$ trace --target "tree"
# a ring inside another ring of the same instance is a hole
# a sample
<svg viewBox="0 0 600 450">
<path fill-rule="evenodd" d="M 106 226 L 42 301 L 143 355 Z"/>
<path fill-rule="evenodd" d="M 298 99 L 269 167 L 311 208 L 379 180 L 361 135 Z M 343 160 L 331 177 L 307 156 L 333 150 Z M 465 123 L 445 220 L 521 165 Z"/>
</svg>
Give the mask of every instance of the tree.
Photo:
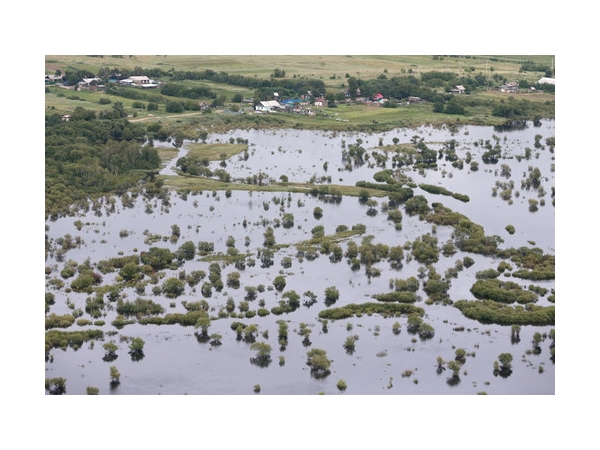
<svg viewBox="0 0 600 450">
<path fill-rule="evenodd" d="M 311 232 L 314 239 L 321 238 L 323 237 L 325 233 L 324 230 L 324 226 L 322 225 L 317 225 L 311 229 Z"/>
<path fill-rule="evenodd" d="M 293 261 L 291 257 L 287 256 L 286 256 L 282 258 L 281 263 L 282 267 L 286 268 L 290 268 L 292 265 Z"/>
<path fill-rule="evenodd" d="M 177 253 L 177 257 L 182 260 L 191 260 L 195 257 L 195 253 L 196 249 L 194 243 L 191 241 L 187 241 L 184 243 L 178 248 Z"/>
<path fill-rule="evenodd" d="M 459 102 L 456 97 L 453 97 L 446 105 L 444 111 L 447 114 L 460 115 L 464 115 L 465 113 L 465 108 Z"/>
<path fill-rule="evenodd" d="M 260 250 L 260 255 L 261 267 L 263 268 L 267 268 L 274 264 L 273 260 L 273 256 L 274 254 L 272 250 L 268 248 L 264 248 Z"/>
<path fill-rule="evenodd" d="M 200 332 L 197 335 L 197 339 L 203 342 L 209 339 L 208 330 L 211 324 L 211 320 L 207 314 L 206 314 L 199 317 L 194 326 L 196 329 L 200 328 Z"/>
<path fill-rule="evenodd" d="M 494 361 L 494 368 L 493 372 L 495 376 L 499 375 L 504 378 L 508 377 L 512 372 L 512 363 L 513 357 L 511 353 L 502 353 L 498 356 L 498 360 Z"/>
<path fill-rule="evenodd" d="M 365 189 L 361 189 L 358 195 L 359 201 L 361 204 L 365 204 L 370 197 L 369 191 Z"/>
<path fill-rule="evenodd" d="M 169 298 L 175 298 L 183 294 L 185 289 L 185 283 L 181 280 L 175 277 L 171 277 L 166 280 L 163 284 L 162 289 L 163 293 Z"/>
<path fill-rule="evenodd" d="M 391 264 L 393 267 L 397 267 L 401 266 L 401 263 L 404 258 L 404 251 L 402 246 L 398 245 L 399 246 L 394 246 L 390 247 L 389 253 L 388 256 L 388 260 Z"/>
<path fill-rule="evenodd" d="M 218 346 L 222 345 L 221 338 L 222 340 L 222 335 L 218 333 L 214 333 L 210 335 L 210 345 L 213 346 Z"/>
<path fill-rule="evenodd" d="M 142 338 L 135 337 L 131 339 L 129 346 L 130 351 L 129 352 L 133 361 L 137 361 L 142 360 L 144 356 L 143 349 L 145 342 Z"/>
<path fill-rule="evenodd" d="M 287 306 L 293 311 L 297 309 L 300 305 L 300 295 L 295 291 L 293 290 L 285 292 L 282 296 L 282 298 L 287 299 Z"/>
<path fill-rule="evenodd" d="M 511 343 L 516 344 L 520 342 L 520 336 L 521 326 L 514 323 L 511 327 Z"/>
<path fill-rule="evenodd" d="M 120 377 L 121 375 L 117 369 L 116 366 L 110 366 L 110 374 L 111 384 L 116 384 L 120 383 Z"/>
<path fill-rule="evenodd" d="M 328 306 L 335 303 L 339 298 L 339 290 L 334 286 L 330 286 L 325 289 L 325 302 L 327 306 Z"/>
<path fill-rule="evenodd" d="M 447 362 L 447 368 L 452 371 L 452 376 L 447 381 L 448 384 L 453 385 L 458 384 L 459 380 L 460 382 L 459 373 L 461 368 L 461 364 L 455 360 L 451 360 Z"/>
<path fill-rule="evenodd" d="M 283 275 L 280 275 L 276 276 L 273 282 L 273 285 L 277 291 L 281 292 L 285 287 L 286 285 L 286 279 Z"/>
<path fill-rule="evenodd" d="M 114 114 L 116 118 L 122 118 L 127 117 L 127 114 L 125 110 L 122 102 L 115 102 L 112 107 L 113 111 Z"/>
<path fill-rule="evenodd" d="M 49 393 L 51 395 L 62 395 L 66 393 L 66 379 L 60 377 L 56 377 L 58 378 L 45 379 L 45 388 Z"/>
<path fill-rule="evenodd" d="M 270 355 L 272 348 L 268 343 L 264 342 L 253 342 L 250 347 L 250 349 L 256 351 L 256 355 L 252 358 L 250 358 L 250 362 L 261 367 L 267 367 L 272 360 Z"/>
<path fill-rule="evenodd" d="M 230 272 L 227 276 L 226 282 L 227 286 L 232 288 L 237 290 L 240 286 L 240 273 L 238 272 Z"/>
<path fill-rule="evenodd" d="M 417 195 L 407 200 L 405 204 L 405 209 L 406 213 L 410 215 L 425 214 L 429 212 L 429 208 L 427 199 L 421 195 Z"/>
<path fill-rule="evenodd" d="M 99 393 L 99 389 L 96 387 L 91 386 L 87 386 L 86 389 L 86 394 L 89 395 L 98 395 Z"/>
<path fill-rule="evenodd" d="M 169 249 L 156 247 L 150 247 L 147 252 L 142 252 L 140 255 L 141 260 L 144 264 L 149 265 L 155 270 L 162 270 L 168 268 L 171 264 L 175 256 Z"/>
<path fill-rule="evenodd" d="M 118 355 L 116 355 L 116 351 L 118 350 L 118 346 L 114 343 L 112 342 L 108 342 L 102 345 L 106 353 L 105 354 L 103 358 L 104 361 L 112 361 L 116 359 Z"/>
<path fill-rule="evenodd" d="M 539 344 L 542 342 L 543 338 L 542 334 L 538 332 L 535 332 L 532 339 L 533 351 L 534 354 L 538 354 L 541 353 L 541 348 Z"/>
<path fill-rule="evenodd" d="M 322 349 L 316 348 L 312 348 L 307 354 L 307 364 L 311 369 L 311 375 L 317 378 L 321 378 L 325 377 L 330 374 L 331 361 L 327 358 L 326 351 Z"/>
<path fill-rule="evenodd" d="M 278 322 L 277 320 L 278 328 L 278 341 L 281 347 L 281 350 L 284 350 L 288 343 L 288 325 L 285 321 L 281 320 L 279 320 Z"/>
<path fill-rule="evenodd" d="M 275 240 L 274 231 L 272 227 L 268 227 L 266 231 L 263 235 L 265 239 L 263 243 L 264 247 L 270 247 L 274 246 L 276 242 Z"/>
<path fill-rule="evenodd" d="M 346 351 L 348 354 L 352 354 L 355 350 L 355 342 L 359 339 L 359 335 L 351 335 L 346 338 L 346 339 L 343 345 L 343 347 Z"/>
<path fill-rule="evenodd" d="M 133 281 L 141 279 L 143 276 L 140 266 L 134 262 L 128 262 L 120 269 L 119 274 L 123 279 L 125 281 Z"/>
<path fill-rule="evenodd" d="M 245 326 L 242 331 L 242 333 L 244 337 L 244 341 L 247 342 L 255 342 L 256 337 L 258 333 L 258 328 L 256 324 L 252 324 Z"/>
<path fill-rule="evenodd" d="M 441 356 L 438 356 L 437 359 L 437 368 L 436 370 L 438 374 L 442 373 L 442 372 L 447 369 L 444 366 L 445 362 Z"/>
<path fill-rule="evenodd" d="M 210 282 L 206 281 L 207 282 L 204 282 L 201 288 L 201 294 L 206 298 L 208 298 L 212 296 L 212 285 Z"/>
<path fill-rule="evenodd" d="M 290 213 L 286 213 L 283 215 L 282 222 L 282 226 L 287 229 L 293 227 L 294 223 L 294 215 Z"/>
<path fill-rule="evenodd" d="M 459 348 L 455 350 L 455 360 L 461 364 L 464 364 L 466 360 L 466 350 L 461 348 Z"/>
</svg>

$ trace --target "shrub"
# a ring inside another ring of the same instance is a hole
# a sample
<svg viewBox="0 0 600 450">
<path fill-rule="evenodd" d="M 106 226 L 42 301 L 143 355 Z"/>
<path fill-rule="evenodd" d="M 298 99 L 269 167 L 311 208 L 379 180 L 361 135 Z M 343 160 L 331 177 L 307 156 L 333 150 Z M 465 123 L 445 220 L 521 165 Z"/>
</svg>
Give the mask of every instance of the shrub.
<svg viewBox="0 0 600 450">
<path fill-rule="evenodd" d="M 384 302 L 414 303 L 417 299 L 417 296 L 415 292 L 405 291 L 395 291 L 393 292 L 373 295 L 372 297 L 379 301 Z"/>
<path fill-rule="evenodd" d="M 277 291 L 281 292 L 285 287 L 286 285 L 286 280 L 284 276 L 280 275 L 277 275 L 279 276 L 276 276 L 273 282 L 273 285 Z"/>
<path fill-rule="evenodd" d="M 164 282 L 162 288 L 162 292 L 169 298 L 175 298 L 183 294 L 185 289 L 185 283 L 181 280 L 175 277 L 171 277 Z"/>
</svg>

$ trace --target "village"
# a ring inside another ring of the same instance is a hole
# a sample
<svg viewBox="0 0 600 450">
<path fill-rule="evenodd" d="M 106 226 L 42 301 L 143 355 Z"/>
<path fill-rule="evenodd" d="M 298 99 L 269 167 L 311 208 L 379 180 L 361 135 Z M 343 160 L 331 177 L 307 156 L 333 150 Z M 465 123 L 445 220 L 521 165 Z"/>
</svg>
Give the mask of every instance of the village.
<svg viewBox="0 0 600 450">
<path fill-rule="evenodd" d="M 281 98 L 277 92 L 273 92 L 273 100 L 256 101 L 252 98 L 244 98 L 242 103 L 253 105 L 254 113 L 291 113 L 311 116 L 316 114 L 315 109 L 317 108 L 333 106 L 324 94 L 313 95 L 310 90 L 296 98 Z M 387 102 L 394 101 L 399 104 L 423 103 L 428 101 L 416 96 L 410 96 L 399 101 L 386 98 L 379 92 L 370 97 L 362 96 L 358 88 L 354 96 L 346 90 L 343 103 L 355 103 L 376 107 L 386 106 Z M 51 84 L 73 90 L 89 90 L 93 91 L 102 90 L 106 88 L 99 77 L 82 78 L 76 85 L 70 86 L 63 84 L 63 76 L 59 74 L 51 75 L 46 74 L 45 79 L 46 84 Z M 120 79 L 111 79 L 107 82 L 125 86 L 136 87 L 142 89 L 156 89 L 163 85 L 161 81 L 154 80 L 144 75 L 138 75 Z M 531 86 L 520 90 L 518 82 L 512 81 L 493 88 L 503 93 L 514 93 L 535 91 L 535 87 Z M 450 89 L 448 93 L 454 95 L 464 95 L 469 93 L 463 85 L 457 85 Z M 541 84 L 555 84 L 555 78 L 543 77 L 536 83 Z M 204 101 L 198 101 L 198 108 L 202 110 L 212 107 Z M 239 112 L 227 110 L 225 112 Z"/>
</svg>

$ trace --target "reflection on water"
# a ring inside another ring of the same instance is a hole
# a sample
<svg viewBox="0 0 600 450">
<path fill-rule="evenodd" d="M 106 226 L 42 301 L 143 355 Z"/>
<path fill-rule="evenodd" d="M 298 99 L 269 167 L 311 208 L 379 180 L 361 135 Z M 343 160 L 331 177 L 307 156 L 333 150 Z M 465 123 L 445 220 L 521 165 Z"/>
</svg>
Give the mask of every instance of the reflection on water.
<svg viewBox="0 0 600 450">
<path fill-rule="evenodd" d="M 371 295 L 388 292 L 390 280 L 418 277 L 421 263 L 406 260 L 397 268 L 386 262 L 375 263 L 380 276 L 368 277 L 364 269 L 353 270 L 346 258 L 333 263 L 327 254 L 317 252 L 312 258 L 301 258 L 295 245 L 311 238 L 314 227 L 322 225 L 326 234 L 334 234 L 339 225 L 363 224 L 375 243 L 403 245 L 426 233 L 434 233 L 440 246 L 452 239 L 451 227 L 433 226 L 403 213 L 401 229 L 396 229 L 384 210 L 386 198 L 377 198 L 377 214 L 368 214 L 368 206 L 348 196 L 338 204 L 325 203 L 308 194 L 233 191 L 229 197 L 222 191 L 182 195 L 172 192 L 167 202 L 137 197 L 131 207 L 124 207 L 118 199 L 84 215 L 47 222 L 47 234 L 53 245 L 45 266 L 53 268 L 46 281 L 61 278 L 60 272 L 71 262 L 94 265 L 114 257 L 141 253 L 154 246 L 176 251 L 185 241 L 214 243 L 214 252 L 226 253 L 233 239 L 235 248 L 258 262 L 240 270 L 232 265 L 222 266 L 222 279 L 232 272 L 240 273 L 240 288 L 225 287 L 205 299 L 200 292 L 201 283 L 193 287 L 186 285 L 183 295 L 171 300 L 154 289 L 166 279 L 201 270 L 208 274 L 210 262 L 196 258 L 173 270 L 166 270 L 156 284 L 146 284 L 142 292 L 130 286 L 121 293 L 124 299 L 148 298 L 162 305 L 166 313 L 185 313 L 184 302 L 209 301 L 213 318 L 208 334 L 220 334 L 220 345 L 210 345 L 210 339 L 198 340 L 195 327 L 131 324 L 118 330 L 110 324 L 117 315 L 112 302 L 103 312 L 105 340 L 118 344 L 117 359 L 107 360 L 102 345 L 86 343 L 79 349 L 53 350 L 51 360 L 46 363 L 46 378 L 66 377 L 68 394 L 84 394 L 87 386 L 97 386 L 102 394 L 253 394 L 255 384 L 261 385 L 261 394 L 339 394 L 336 384 L 341 378 L 347 383 L 347 394 L 554 394 L 554 365 L 550 358 L 550 339 L 543 340 L 540 353 L 533 352 L 532 340 L 536 332 L 547 334 L 552 327 L 522 327 L 519 341 L 512 340 L 510 327 L 483 325 L 466 318 L 453 306 L 425 305 L 426 294 L 420 289 L 418 306 L 425 308 L 424 320 L 436 330 L 432 338 L 423 340 L 407 332 L 407 318 L 358 317 L 321 324 L 317 313 L 325 308 L 324 291 L 334 285 L 341 293 L 333 307 L 373 300 Z M 468 151 L 479 164 L 479 171 L 454 168 L 451 163 L 440 159 L 438 170 L 405 170 L 414 183 L 436 184 L 470 197 L 469 203 L 415 189 L 431 202 L 440 202 L 483 226 L 487 235 L 499 235 L 503 240 L 502 248 L 536 245 L 547 253 L 554 254 L 554 208 L 550 194 L 554 186 L 553 155 L 548 148 L 535 148 L 535 136 L 554 137 L 554 121 L 542 121 L 540 125 L 510 130 L 467 126 L 453 130 L 424 127 L 414 130 L 401 129 L 379 134 L 249 130 L 209 136 L 208 142 L 228 142 L 230 137 L 248 139 L 250 156 L 247 161 L 235 156 L 226 161 L 226 171 L 237 179 L 262 171 L 277 181 L 282 174 L 299 183 L 331 176 L 331 183 L 348 184 L 371 179 L 381 167 L 363 166 L 347 171 L 341 159 L 342 147 L 360 140 L 370 154 L 381 144 L 406 143 L 418 134 L 436 151 L 448 140 L 456 140 L 456 152 L 462 159 Z M 293 290 L 306 299 L 317 298 L 289 314 L 258 316 L 248 319 L 216 318 L 232 299 L 238 312 L 248 286 L 264 287 L 248 305 L 250 310 L 279 306 L 285 292 Z M 499 261 L 472 254 L 475 263 L 451 280 L 450 299 L 474 299 L 470 291 L 476 272 L 497 267 Z M 239 341 L 230 325 L 236 321 L 258 324 L 258 341 L 268 343 L 272 349 L 270 363 L 257 364 L 256 353 L 247 342 Z M 85 319 L 90 295 L 47 286 L 56 298 L 48 313 L 69 314 L 80 309 Z M 319 379 L 311 377 L 305 354 L 311 348 L 325 349 L 332 362 L 329 375 Z M 263 248 L 267 228 L 271 226 L 278 249 L 269 268 L 261 268 L 258 253 Z M 468 357 L 456 378 L 449 369 L 438 373 L 436 359 L 453 360 L 457 348 L 465 349 Z M 510 181 L 499 173 L 502 164 L 509 166 L 514 187 L 511 202 L 491 194 L 498 183 Z M 513 354 L 512 374 L 504 378 L 494 374 L 494 363 L 505 351 Z M 520 187 L 523 179 L 533 167 L 540 169 L 543 194 Z M 497 164 L 485 165 L 480 160 L 488 141 L 501 147 L 503 157 Z M 144 339 L 143 359 L 134 360 L 126 354 L 130 337 Z M 459 252 L 441 259 L 433 265 L 440 275 L 466 255 Z M 283 351 L 278 344 L 278 320 L 285 320 L 289 326 L 288 344 Z M 65 252 L 58 251 L 57 242 L 67 234 L 79 244 Z M 109 367 L 116 364 L 121 376 L 119 385 L 110 386 Z M 287 283 L 282 293 L 272 288 L 274 278 L 283 274 Z M 511 279 L 526 287 L 532 284 L 554 289 L 554 281 L 535 282 Z M 353 353 L 346 352 L 343 344 L 349 335 L 358 335 Z M 293 214 L 293 227 L 277 226 L 286 212 Z M 535 213 L 529 212 L 529 199 L 546 200 Z M 339 242 L 345 252 L 349 241 L 361 244 L 362 235 Z M 117 273 L 104 274 L 102 285 L 114 283 Z M 181 229 L 178 240 L 170 239 L 173 224 Z M 310 346 L 300 330 L 310 327 Z M 68 330 L 98 328 L 74 324 Z M 322 217 L 314 217 L 315 207 L 323 209 Z M 537 301 L 541 306 L 550 304 L 546 296 Z M 518 158 L 531 148 L 531 159 Z M 511 235 L 505 229 L 510 223 L 517 230 Z M 79 231 L 73 223 L 78 220 L 84 224 Z"/>
</svg>

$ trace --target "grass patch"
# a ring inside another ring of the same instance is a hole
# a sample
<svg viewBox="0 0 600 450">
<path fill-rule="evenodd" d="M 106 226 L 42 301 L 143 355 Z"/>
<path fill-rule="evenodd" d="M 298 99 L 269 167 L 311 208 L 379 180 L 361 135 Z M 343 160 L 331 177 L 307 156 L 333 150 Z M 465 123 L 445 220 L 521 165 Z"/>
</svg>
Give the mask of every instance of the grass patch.
<svg viewBox="0 0 600 450">
<path fill-rule="evenodd" d="M 210 161 L 217 161 L 223 159 L 227 159 L 242 152 L 248 148 L 248 145 L 244 144 L 234 144 L 224 143 L 214 144 L 192 143 L 187 146 L 189 150 L 186 156 L 191 159 L 200 160 L 207 159 Z"/>
</svg>

